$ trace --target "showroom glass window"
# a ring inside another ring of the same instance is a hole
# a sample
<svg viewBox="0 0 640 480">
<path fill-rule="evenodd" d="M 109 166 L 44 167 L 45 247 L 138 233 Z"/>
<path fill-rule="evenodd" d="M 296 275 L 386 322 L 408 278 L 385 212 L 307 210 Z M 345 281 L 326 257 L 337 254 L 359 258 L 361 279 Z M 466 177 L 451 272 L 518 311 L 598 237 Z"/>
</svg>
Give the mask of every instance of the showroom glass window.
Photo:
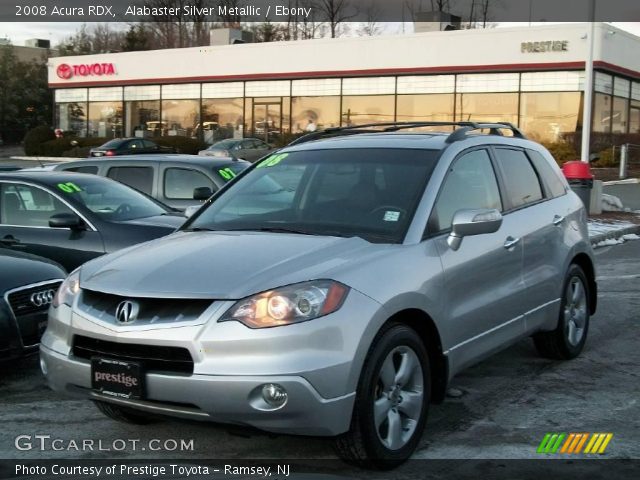
<svg viewBox="0 0 640 480">
<path fill-rule="evenodd" d="M 397 106 L 396 121 L 453 121 L 454 103 L 455 75 L 433 75 L 431 76 L 405 76 L 397 78 Z"/>
<path fill-rule="evenodd" d="M 163 85 L 161 91 L 162 103 L 161 107 L 162 115 L 161 127 L 160 131 L 162 136 L 172 136 L 191 137 L 195 138 L 196 129 L 200 122 L 200 84 L 179 84 L 177 85 Z"/>
<path fill-rule="evenodd" d="M 244 121 L 243 104 L 244 86 L 242 82 L 230 82 L 226 83 L 202 84 L 202 100 L 201 123 L 196 130 L 196 135 L 208 144 L 212 144 L 220 140 L 228 138 L 242 138 Z"/>
<path fill-rule="evenodd" d="M 632 84 L 631 97 L 631 102 L 629 124 L 630 125 L 629 132 L 632 133 L 640 133 L 640 82 L 635 82 Z"/>
<path fill-rule="evenodd" d="M 394 121 L 395 113 L 395 77 L 368 77 L 366 78 L 345 78 L 342 82 L 342 103 L 341 122 L 343 126 L 356 125 L 370 123 Z"/>
<path fill-rule="evenodd" d="M 613 76 L 599 72 L 595 72 L 594 83 L 595 89 L 594 98 L 593 121 L 593 132 L 611 133 L 612 98 L 613 84 Z"/>
<path fill-rule="evenodd" d="M 612 121 L 612 133 L 627 133 L 629 122 L 629 100 L 631 83 L 630 81 L 619 77 L 615 77 L 613 86 L 612 113 L 611 117 Z"/>
<path fill-rule="evenodd" d="M 530 139 L 541 142 L 561 142 L 565 134 L 572 134 L 581 129 L 582 123 L 582 103 L 585 72 L 561 71 L 553 72 L 525 72 L 521 76 L 520 127 Z"/>
<path fill-rule="evenodd" d="M 287 80 L 277 81 L 254 81 L 245 83 L 245 119 L 247 123 L 245 127 L 245 135 L 259 138 L 268 143 L 276 143 L 281 139 L 281 135 L 290 130 L 290 104 L 291 82 Z"/>
<path fill-rule="evenodd" d="M 125 118 L 126 124 L 125 128 L 126 136 L 133 136 L 141 138 L 146 138 L 160 136 L 162 131 L 160 121 L 160 85 L 154 85 L 150 86 L 124 86 L 125 113 Z"/>
<path fill-rule="evenodd" d="M 87 133 L 87 101 L 88 97 L 86 88 L 79 88 L 75 89 L 60 89 L 55 91 L 55 100 L 56 104 L 55 111 L 55 119 L 56 127 L 62 129 L 65 133 L 80 137 L 85 137 Z"/>
<path fill-rule="evenodd" d="M 122 87 L 109 87 L 105 88 L 90 88 L 88 92 L 89 103 L 88 124 L 88 136 L 93 137 L 110 138 L 118 138 L 123 136 L 123 91 Z"/>
<path fill-rule="evenodd" d="M 503 74 L 465 74 L 457 76 L 457 87 L 456 104 L 457 120 L 464 121 L 474 120 L 494 122 L 505 121 L 518 124 L 518 105 L 519 73 L 505 73 Z"/>
<path fill-rule="evenodd" d="M 298 80 L 292 81 L 292 133 L 296 134 L 311 132 L 320 129 L 340 126 L 340 102 L 341 80 L 336 78 L 326 79 Z"/>
</svg>

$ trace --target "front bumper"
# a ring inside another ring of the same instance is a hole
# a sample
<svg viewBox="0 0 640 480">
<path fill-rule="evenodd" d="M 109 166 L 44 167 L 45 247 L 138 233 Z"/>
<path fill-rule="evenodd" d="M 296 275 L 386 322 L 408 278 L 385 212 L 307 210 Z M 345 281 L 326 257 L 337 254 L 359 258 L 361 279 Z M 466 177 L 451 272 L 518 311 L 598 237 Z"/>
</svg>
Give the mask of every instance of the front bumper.
<svg viewBox="0 0 640 480">
<path fill-rule="evenodd" d="M 41 343 L 41 359 L 44 363 L 48 384 L 53 390 L 118 404 L 147 412 L 192 419 L 248 426 L 275 433 L 322 436 L 334 436 L 348 431 L 352 415 L 358 378 L 375 329 L 370 325 L 381 313 L 380 305 L 353 289 L 339 311 L 318 319 L 290 326 L 253 330 L 237 322 L 216 322 L 229 306 L 210 310 L 210 317 L 201 322 L 158 328 L 115 327 L 65 306 L 50 310 L 49 325 Z M 91 390 L 91 365 L 88 359 L 74 356 L 72 346 L 76 335 L 118 343 L 187 348 L 194 362 L 193 374 L 152 371 L 145 373 L 145 400 L 126 400 L 101 395 Z M 261 397 L 262 385 L 272 383 L 283 386 L 289 396 L 286 404 L 278 409 L 268 409 Z"/>
<path fill-rule="evenodd" d="M 89 362 L 71 358 L 41 346 L 41 361 L 46 364 L 48 385 L 54 390 L 92 399 L 105 401 L 151 413 L 198 420 L 249 426 L 272 432 L 305 435 L 333 436 L 342 433 L 348 429 L 355 397 L 354 393 L 337 398 L 325 399 L 301 376 L 246 376 L 170 375 L 151 373 L 146 374 L 146 400 L 124 400 L 98 394 L 91 390 L 90 373 L 91 367 Z M 288 391 L 288 402 L 279 410 L 261 410 L 258 403 L 251 401 L 262 384 L 277 383 Z"/>
</svg>

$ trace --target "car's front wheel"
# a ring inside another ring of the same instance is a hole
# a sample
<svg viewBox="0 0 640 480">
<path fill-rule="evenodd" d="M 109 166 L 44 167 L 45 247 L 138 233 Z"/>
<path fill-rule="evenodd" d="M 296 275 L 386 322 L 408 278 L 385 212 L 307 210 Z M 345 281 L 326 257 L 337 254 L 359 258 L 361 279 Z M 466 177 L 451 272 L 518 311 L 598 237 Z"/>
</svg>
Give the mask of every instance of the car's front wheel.
<svg viewBox="0 0 640 480">
<path fill-rule="evenodd" d="M 416 332 L 406 325 L 394 324 L 379 334 L 371 347 L 359 381 L 350 431 L 336 438 L 335 443 L 337 454 L 346 461 L 367 468 L 393 468 L 408 459 L 415 450 L 420 440 L 426 421 L 430 395 L 429 359 L 425 346 Z"/>
<path fill-rule="evenodd" d="M 580 354 L 584 347 L 588 333 L 590 316 L 589 295 L 589 283 L 583 271 L 578 265 L 572 264 L 567 273 L 563 287 L 560 313 L 557 328 L 549 332 L 540 332 L 533 337 L 536 348 L 543 357 L 552 359 L 567 360 L 574 358 Z"/>
</svg>

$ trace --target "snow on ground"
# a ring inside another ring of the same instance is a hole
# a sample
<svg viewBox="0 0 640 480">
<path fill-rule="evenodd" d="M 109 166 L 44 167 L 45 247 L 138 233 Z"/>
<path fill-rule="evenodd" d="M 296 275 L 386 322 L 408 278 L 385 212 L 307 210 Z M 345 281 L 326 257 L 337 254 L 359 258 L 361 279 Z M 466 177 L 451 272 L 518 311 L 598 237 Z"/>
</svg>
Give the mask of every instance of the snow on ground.
<svg viewBox="0 0 640 480">
<path fill-rule="evenodd" d="M 618 220 L 612 220 L 605 222 L 590 219 L 588 222 L 588 226 L 589 236 L 592 237 L 599 234 L 607 233 L 615 231 L 629 227 L 635 226 L 635 224 L 630 222 Z"/>
</svg>

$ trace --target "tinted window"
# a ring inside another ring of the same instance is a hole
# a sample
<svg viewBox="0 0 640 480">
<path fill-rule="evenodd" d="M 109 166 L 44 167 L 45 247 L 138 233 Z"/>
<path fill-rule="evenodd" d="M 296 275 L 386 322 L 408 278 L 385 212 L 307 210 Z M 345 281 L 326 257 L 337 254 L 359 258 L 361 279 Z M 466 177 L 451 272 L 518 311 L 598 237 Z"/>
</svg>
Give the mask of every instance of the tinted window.
<svg viewBox="0 0 640 480">
<path fill-rule="evenodd" d="M 429 222 L 430 231 L 437 232 L 446 230 L 451 227 L 454 214 L 460 209 L 492 209 L 503 210 L 496 178 L 487 150 L 476 150 L 465 154 L 454 162 L 447 175 L 440 191 Z"/>
<path fill-rule="evenodd" d="M 122 145 L 124 141 L 120 139 L 115 139 L 107 142 L 101 146 L 101 148 L 112 149 L 116 149 L 121 145 Z"/>
<path fill-rule="evenodd" d="M 48 192 L 37 187 L 19 184 L 0 184 L 0 220 L 3 224 L 33 227 L 49 227 L 49 219 L 52 215 L 62 213 L 75 213 L 57 198 Z"/>
<path fill-rule="evenodd" d="M 62 169 L 65 171 L 81 173 L 93 174 L 97 174 L 98 172 L 98 167 L 96 166 L 82 166 L 78 167 L 74 167 Z"/>
<path fill-rule="evenodd" d="M 155 148 L 156 146 L 156 144 L 150 141 L 146 140 L 142 140 L 143 143 L 145 148 Z"/>
<path fill-rule="evenodd" d="M 232 149 L 238 142 L 238 140 L 234 140 L 230 139 L 228 140 L 224 140 L 213 144 L 213 145 L 208 148 L 209 150 L 214 149 Z"/>
<path fill-rule="evenodd" d="M 545 185 L 549 197 L 558 197 L 566 194 L 565 185 L 559 174 L 540 153 L 532 150 L 528 150 L 528 155 L 539 175 Z"/>
<path fill-rule="evenodd" d="M 150 167 L 113 167 L 109 169 L 107 176 L 108 177 L 125 184 L 140 191 L 150 195 L 152 193 L 153 175 L 153 169 Z"/>
<path fill-rule="evenodd" d="M 504 174 L 507 192 L 512 208 L 517 208 L 541 200 L 543 197 L 542 191 L 538 177 L 528 158 L 523 151 L 510 149 L 498 148 L 496 150 L 497 159 Z"/>
<path fill-rule="evenodd" d="M 290 152 L 273 156 L 263 161 L 253 170 L 235 181 L 195 219 L 191 227 L 218 230 L 291 230 L 312 234 L 338 236 L 359 236 L 369 241 L 397 243 L 402 240 L 437 159 L 437 151 L 406 149 L 362 148 Z"/>
<path fill-rule="evenodd" d="M 175 199 L 193 199 L 194 189 L 200 187 L 209 187 L 212 191 L 216 191 L 217 189 L 211 180 L 202 173 L 194 170 L 179 168 L 169 168 L 165 170 L 164 179 L 164 189 L 166 198 Z"/>
<path fill-rule="evenodd" d="M 135 149 L 139 149 L 143 147 L 142 142 L 141 140 L 133 140 L 129 142 L 129 144 L 125 147 L 128 148 Z"/>
</svg>

